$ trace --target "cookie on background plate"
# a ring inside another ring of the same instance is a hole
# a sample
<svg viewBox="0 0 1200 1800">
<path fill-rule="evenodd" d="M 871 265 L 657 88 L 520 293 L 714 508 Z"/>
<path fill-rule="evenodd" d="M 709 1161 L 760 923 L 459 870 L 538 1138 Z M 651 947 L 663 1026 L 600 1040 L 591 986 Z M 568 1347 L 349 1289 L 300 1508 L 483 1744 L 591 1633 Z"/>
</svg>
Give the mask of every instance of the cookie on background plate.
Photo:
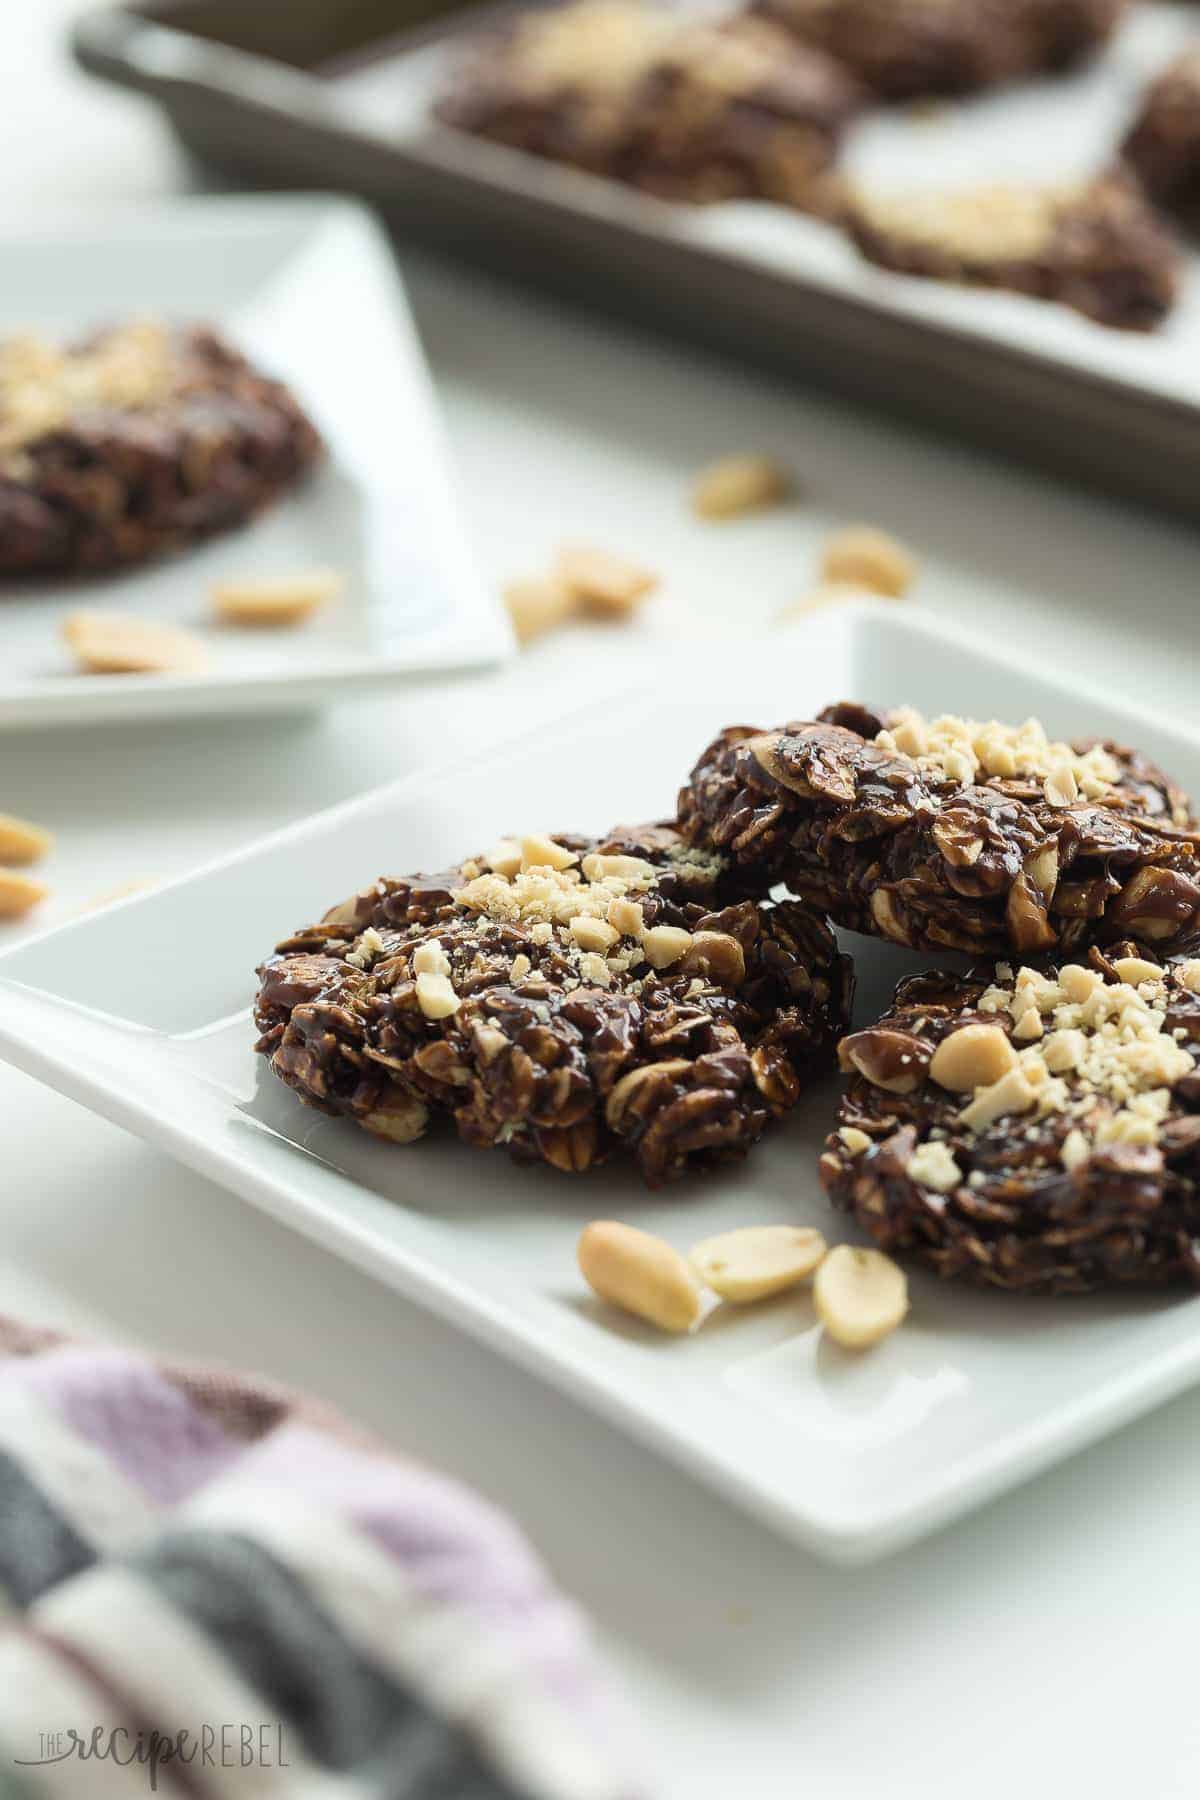
<svg viewBox="0 0 1200 1800">
<path fill-rule="evenodd" d="M 1115 1285 L 1200 1281 L 1200 957 L 1183 955 L 1165 964 L 1128 942 L 1080 963 L 927 974 L 903 981 L 886 1016 L 842 1041 L 839 1059 L 852 1078 L 819 1165 L 824 1187 L 885 1250 L 923 1262 L 942 1276 L 1034 1294 L 1078 1292 Z"/>
<path fill-rule="evenodd" d="M 518 1158 L 577 1173 L 626 1151 L 650 1186 L 742 1154 L 797 1100 L 809 1071 L 832 1063 L 833 1046 L 848 1022 L 853 973 L 826 926 L 799 904 L 727 898 L 724 860 L 684 846 L 673 826 L 620 829 L 601 840 L 567 836 L 512 839 L 442 875 L 382 879 L 281 944 L 259 971 L 258 1046 L 275 1073 L 313 1107 L 346 1116 L 382 1138 L 411 1143 L 440 1115 L 473 1147 L 505 1146 Z"/>
<path fill-rule="evenodd" d="M 31 335 L 0 341 L 0 576 L 100 571 L 131 565 L 243 524 L 304 478 L 323 451 L 317 430 L 287 387 L 263 374 L 207 326 L 173 327 L 147 318 L 119 325 L 62 346 Z"/>
<path fill-rule="evenodd" d="M 825 710 L 818 719 L 767 730 L 730 726 L 704 751 L 679 799 L 680 824 L 689 842 L 728 856 L 741 868 L 746 891 L 764 893 L 778 881 L 836 924 L 914 948 L 993 954 L 1067 951 L 1128 936 L 1161 944 L 1192 930 L 1200 917 L 1200 841 L 1186 794 L 1136 750 L 1100 741 L 1055 742 L 1035 719 L 1016 727 L 946 715 L 929 721 L 910 709 L 875 712 L 849 701 Z"/>
</svg>

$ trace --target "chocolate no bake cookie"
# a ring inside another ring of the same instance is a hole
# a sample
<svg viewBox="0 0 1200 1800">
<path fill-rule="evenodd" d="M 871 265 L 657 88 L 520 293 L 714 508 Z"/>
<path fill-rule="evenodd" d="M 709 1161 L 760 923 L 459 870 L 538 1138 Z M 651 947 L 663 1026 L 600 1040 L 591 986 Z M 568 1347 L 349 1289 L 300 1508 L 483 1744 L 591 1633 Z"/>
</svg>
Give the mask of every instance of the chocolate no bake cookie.
<svg viewBox="0 0 1200 1800">
<path fill-rule="evenodd" d="M 29 336 L 0 343 L 0 575 L 102 570 L 133 563 L 243 523 L 300 480 L 321 454 L 319 434 L 286 387 L 261 373 L 207 328 L 172 329 L 152 321 L 142 321 L 101 332 L 63 348 Z"/>
<path fill-rule="evenodd" d="M 1122 147 L 1122 156 L 1153 200 L 1185 216 L 1193 227 L 1200 226 L 1200 42 L 1179 55 L 1150 86 Z"/>
<path fill-rule="evenodd" d="M 764 893 L 777 881 L 836 923 L 915 948 L 950 948 L 991 954 L 1040 952 L 1133 936 L 1160 944 L 1194 929 L 1200 916 L 1200 845 L 1186 796 L 1138 752 L 1109 743 L 1052 743 L 1036 720 L 1017 728 L 950 717 L 927 721 L 908 709 L 883 714 L 846 702 L 809 721 L 765 732 L 746 725 L 728 728 L 705 750 L 679 800 L 679 817 L 688 841 L 729 856 L 742 868 L 747 893 Z"/>
<path fill-rule="evenodd" d="M 1098 47 L 1110 34 L 1125 7 L 1125 0 L 952 0 L 757 0 L 757 10 L 785 25 L 804 42 L 830 53 L 854 72 L 865 85 L 888 101 L 927 95 L 971 92 L 1031 73 L 1061 69 Z"/>
<path fill-rule="evenodd" d="M 441 875 L 382 880 L 283 943 L 259 971 L 258 1048 L 305 1102 L 399 1142 L 412 1141 L 440 1113 L 473 1147 L 506 1146 L 518 1158 L 579 1172 L 627 1150 L 650 1186 L 746 1152 L 771 1120 L 793 1106 L 809 1068 L 827 1061 L 848 1017 L 852 973 L 828 929 L 797 904 L 726 900 L 722 859 L 685 847 L 672 826 L 617 831 L 601 841 L 570 837 L 505 840 L 488 854 Z"/>
<path fill-rule="evenodd" d="M 1093 948 L 1087 964 L 922 975 L 901 983 L 890 1011 L 875 1025 L 842 1040 L 840 1059 L 853 1078 L 819 1164 L 824 1187 L 888 1251 L 912 1255 L 942 1275 L 1035 1294 L 1081 1291 L 1117 1284 L 1200 1279 L 1200 959 L 1182 958 L 1165 967 L 1129 942 L 1102 954 Z"/>
<path fill-rule="evenodd" d="M 615 179 L 664 198 L 695 202 L 754 196 L 820 212 L 831 206 L 829 175 L 841 135 L 861 103 L 858 86 L 840 66 L 818 51 L 811 51 L 762 18 L 689 19 L 665 7 L 635 4 L 635 0 L 579 0 L 574 4 L 523 14 L 506 32 L 483 43 L 436 110 L 440 120 L 465 131 Z"/>
<path fill-rule="evenodd" d="M 891 198 L 858 192 L 847 200 L 843 223 L 865 258 L 894 272 L 1018 293 L 1067 306 L 1108 327 L 1129 330 L 1153 330 L 1171 310 L 1178 293 L 1181 263 L 1177 245 L 1135 183 L 1115 173 L 1082 184 L 1048 187 L 1002 187 Z"/>
</svg>

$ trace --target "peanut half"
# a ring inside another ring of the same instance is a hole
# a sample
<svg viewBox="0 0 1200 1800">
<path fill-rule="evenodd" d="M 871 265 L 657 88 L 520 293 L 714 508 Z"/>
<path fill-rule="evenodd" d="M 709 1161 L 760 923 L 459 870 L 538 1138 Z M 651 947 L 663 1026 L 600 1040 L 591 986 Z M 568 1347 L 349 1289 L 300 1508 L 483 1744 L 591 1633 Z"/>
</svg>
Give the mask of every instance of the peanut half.
<svg viewBox="0 0 1200 1800">
<path fill-rule="evenodd" d="M 877 1250 L 841 1245 L 830 1251 L 817 1270 L 813 1286 L 814 1307 L 831 1338 L 845 1349 L 864 1349 L 882 1340 L 899 1326 L 908 1311 L 907 1281 L 904 1272 L 888 1257 Z"/>
<path fill-rule="evenodd" d="M 606 617 L 619 618 L 630 615 L 638 603 L 659 585 L 659 577 L 654 571 L 606 550 L 584 546 L 566 546 L 559 551 L 554 573 L 584 610 Z"/>
<path fill-rule="evenodd" d="M 830 537 L 825 544 L 821 560 L 820 575 L 823 583 L 850 584 L 873 593 L 894 598 L 902 597 L 912 585 L 918 571 L 917 561 L 904 545 L 887 533 L 869 526 L 858 525 L 848 527 Z"/>
<path fill-rule="evenodd" d="M 266 577 L 248 577 L 216 583 L 211 591 L 215 617 L 222 623 L 253 627 L 289 627 L 300 623 L 340 594 L 345 583 L 342 575 L 334 569 L 316 569 L 310 571 Z"/>
<path fill-rule="evenodd" d="M 0 919 L 14 919 L 22 916 L 47 897 L 50 891 L 46 886 L 25 875 L 9 870 L 0 869 Z"/>
<path fill-rule="evenodd" d="M 51 834 L 34 824 L 13 816 L 0 814 L 0 864 L 28 864 L 36 862 L 46 855 L 52 847 L 53 841 Z"/>
<path fill-rule="evenodd" d="M 129 615 L 81 610 L 68 616 L 62 627 L 62 636 L 85 671 L 100 674 L 145 673 L 195 673 L 205 668 L 208 658 L 204 645 L 192 633 L 166 624 Z"/>
<path fill-rule="evenodd" d="M 554 575 L 536 575 L 512 581 L 504 587 L 503 596 L 518 643 L 527 643 L 567 622 L 577 610 L 577 597 L 564 580 Z"/>
<path fill-rule="evenodd" d="M 692 489 L 692 508 L 698 516 L 711 520 L 723 520 L 778 506 L 791 495 L 795 484 L 788 470 L 771 457 L 759 454 L 734 454 L 721 459 L 704 469 L 696 476 Z"/>
<path fill-rule="evenodd" d="M 700 1278 L 722 1298 L 735 1304 L 751 1303 L 773 1296 L 799 1284 L 814 1272 L 827 1251 L 823 1235 L 813 1228 L 770 1225 L 735 1229 L 697 1243 L 689 1253 L 689 1261 Z"/>
<path fill-rule="evenodd" d="M 579 1240 L 577 1254 L 579 1269 L 590 1287 L 601 1298 L 667 1332 L 683 1334 L 693 1326 L 701 1311 L 701 1289 L 686 1260 L 674 1247 L 658 1237 L 617 1221 L 595 1221 L 586 1227 Z"/>
</svg>

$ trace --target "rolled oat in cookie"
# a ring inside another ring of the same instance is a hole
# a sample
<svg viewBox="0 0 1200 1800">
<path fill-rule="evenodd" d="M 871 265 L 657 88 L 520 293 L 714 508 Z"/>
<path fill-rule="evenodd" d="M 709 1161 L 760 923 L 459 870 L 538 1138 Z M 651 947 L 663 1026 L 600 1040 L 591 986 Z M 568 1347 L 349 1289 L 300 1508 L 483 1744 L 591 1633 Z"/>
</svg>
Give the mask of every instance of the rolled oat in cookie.
<svg viewBox="0 0 1200 1800">
<path fill-rule="evenodd" d="M 0 576 L 127 566 L 242 524 L 300 481 L 322 454 L 318 432 L 287 388 L 261 373 L 214 332 L 204 327 L 170 327 L 156 320 L 134 320 L 62 346 L 31 335 L 0 341 Z"/>
<path fill-rule="evenodd" d="M 1090 954 L 1085 961 L 1032 966 L 1010 962 L 966 974 L 932 973 L 901 982 L 890 1010 L 877 1024 L 843 1039 L 839 1059 L 852 1078 L 820 1161 L 820 1178 L 834 1203 L 850 1211 L 882 1249 L 915 1257 L 941 1275 L 1029 1293 L 1067 1293 L 1127 1283 L 1200 1282 L 1200 958 L 1185 944 L 1167 962 L 1128 941 Z"/>
<path fill-rule="evenodd" d="M 474 1147 L 506 1146 L 517 1158 L 575 1173 L 629 1152 L 649 1186 L 744 1154 L 769 1123 L 792 1107 L 810 1070 L 827 1063 L 848 1017 L 852 972 L 825 925 L 795 902 L 753 901 L 728 892 L 726 860 L 683 843 L 673 825 L 649 825 L 615 831 L 601 841 L 562 835 L 506 838 L 443 875 L 382 879 L 281 944 L 259 971 L 257 1048 L 303 1101 L 397 1141 L 411 1141 L 440 1117 Z"/>
<path fill-rule="evenodd" d="M 914 948 L 993 954 L 1068 951 L 1129 936 L 1160 945 L 1187 934 L 1200 921 L 1200 840 L 1186 795 L 1140 753 L 1112 743 L 1055 741 L 1035 719 L 1016 726 L 949 715 L 929 720 L 909 709 L 876 712 L 850 701 L 827 709 L 818 719 L 765 731 L 743 726 L 729 727 L 704 751 L 679 799 L 679 822 L 688 841 L 729 857 L 742 869 L 746 892 L 762 893 L 778 882 L 837 924 Z"/>
</svg>

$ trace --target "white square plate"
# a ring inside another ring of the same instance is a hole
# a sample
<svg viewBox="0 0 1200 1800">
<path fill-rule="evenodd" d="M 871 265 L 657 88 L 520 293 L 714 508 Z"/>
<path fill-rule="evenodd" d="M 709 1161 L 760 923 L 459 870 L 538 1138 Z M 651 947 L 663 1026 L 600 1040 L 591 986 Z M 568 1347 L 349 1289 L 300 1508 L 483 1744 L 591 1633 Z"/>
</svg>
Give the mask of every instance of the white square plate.
<svg viewBox="0 0 1200 1800">
<path fill-rule="evenodd" d="M 508 624 L 475 575 L 458 517 L 433 392 L 389 248 L 370 212 L 355 202 L 332 197 L 186 199 L 99 224 L 45 225 L 25 236 L 0 240 L 0 334 L 31 329 L 66 335 L 130 313 L 215 323 L 266 370 L 287 380 L 326 436 L 329 458 L 312 479 L 254 522 L 175 556 L 109 577 L 0 584 L 0 728 L 295 708 L 417 674 L 494 662 L 512 647 Z M 58 634 L 63 615 L 81 605 L 141 614 L 205 630 L 209 586 L 216 578 L 332 566 L 346 575 L 345 596 L 299 631 L 209 631 L 210 669 L 197 677 L 77 675 Z"/>
<path fill-rule="evenodd" d="M 302 1107 L 251 1052 L 253 967 L 280 937 L 380 873 L 439 867 L 509 828 L 593 829 L 668 812 L 692 757 L 721 723 L 809 715 L 829 700 L 852 696 L 1013 718 L 1036 712 L 1057 735 L 1103 732 L 1138 743 L 1190 785 L 1200 785 L 1200 735 L 1183 734 L 876 604 L 863 603 L 695 666 L 676 658 L 652 687 L 444 772 L 424 772 L 311 819 L 176 884 L 42 936 L 0 958 L 0 1054 L 152 1141 L 555 1382 L 807 1546 L 846 1561 L 879 1553 L 927 1531 L 1178 1391 L 1200 1374 L 1200 1297 L 1123 1295 L 1043 1302 L 958 1290 L 915 1272 L 911 1320 L 873 1354 L 851 1357 L 824 1341 L 806 1297 L 790 1296 L 751 1312 L 715 1312 L 690 1339 L 665 1340 L 592 1304 L 575 1270 L 575 1237 L 588 1218 L 615 1215 L 664 1233 L 681 1245 L 742 1222 L 806 1221 L 843 1236 L 816 1184 L 814 1154 L 834 1107 L 836 1084 L 821 1082 L 791 1121 L 738 1168 L 650 1196 L 621 1168 L 574 1180 L 470 1151 L 442 1137 L 401 1151 Z M 859 939 L 860 1017 L 878 1010 L 898 975 L 924 959 Z"/>
</svg>

